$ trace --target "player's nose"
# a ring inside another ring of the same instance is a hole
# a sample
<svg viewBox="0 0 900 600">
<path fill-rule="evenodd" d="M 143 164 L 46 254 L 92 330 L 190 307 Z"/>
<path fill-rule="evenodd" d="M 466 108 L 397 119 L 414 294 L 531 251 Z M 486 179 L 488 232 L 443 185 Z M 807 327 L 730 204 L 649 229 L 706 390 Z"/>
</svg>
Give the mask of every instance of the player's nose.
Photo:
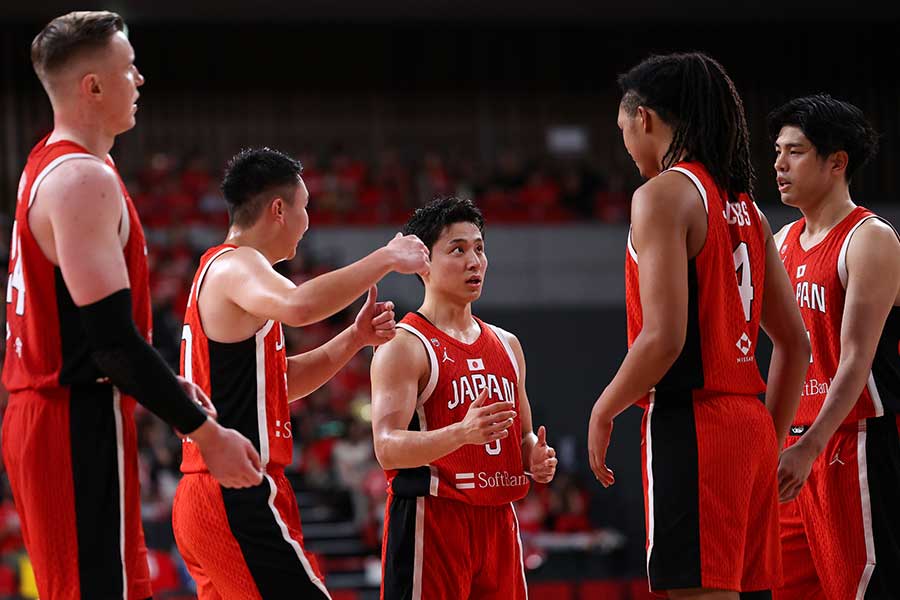
<svg viewBox="0 0 900 600">
<path fill-rule="evenodd" d="M 775 157 L 774 166 L 775 170 L 779 172 L 787 170 L 787 162 L 784 157 L 784 154 L 778 152 Z"/>
</svg>

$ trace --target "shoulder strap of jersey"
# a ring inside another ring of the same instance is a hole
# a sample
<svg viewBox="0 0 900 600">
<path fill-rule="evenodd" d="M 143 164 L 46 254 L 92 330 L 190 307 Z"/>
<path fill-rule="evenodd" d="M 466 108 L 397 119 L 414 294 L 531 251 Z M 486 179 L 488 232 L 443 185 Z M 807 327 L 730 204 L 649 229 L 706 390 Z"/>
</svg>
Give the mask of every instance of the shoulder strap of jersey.
<svg viewBox="0 0 900 600">
<path fill-rule="evenodd" d="M 775 235 L 774 239 L 776 247 L 780 251 L 781 247 L 789 237 L 792 230 L 800 220 L 796 220 L 783 228 L 779 233 Z"/>
<path fill-rule="evenodd" d="M 669 171 L 675 171 L 681 173 L 689 178 L 697 189 L 703 201 L 706 212 L 709 213 L 708 198 L 707 191 L 702 181 L 692 170 L 688 168 L 687 163 L 680 163 L 666 170 Z"/>
<path fill-rule="evenodd" d="M 508 341 L 507 336 L 511 334 L 496 326 L 479 321 L 483 325 L 487 325 L 492 330 L 503 346 L 507 353 L 509 359 L 515 372 L 517 380 L 518 381 L 520 377 L 518 362 L 514 353 Z"/>
<path fill-rule="evenodd" d="M 31 186 L 27 207 L 30 208 L 34 201 L 40 185 L 47 176 L 61 164 L 69 160 L 78 159 L 90 159 L 105 162 L 92 154 L 83 152 L 70 152 L 60 155 L 53 159 L 43 167 L 36 177 Z"/>
<path fill-rule="evenodd" d="M 416 327 L 409 323 L 401 321 L 396 326 L 416 336 L 424 346 L 429 359 L 430 367 L 430 376 L 427 384 L 420 394 L 417 400 L 417 406 L 420 407 L 429 399 L 437 384 L 439 375 L 439 365 L 437 357 L 431 344 L 426 337 Z"/>
<path fill-rule="evenodd" d="M 869 211 L 865 211 L 847 234 L 842 244 L 838 257 L 837 265 L 838 275 L 843 288 L 846 289 L 848 280 L 848 271 L 846 261 L 846 257 L 851 239 L 858 228 L 866 222 L 872 219 L 876 219 L 885 223 L 897 234 L 897 231 L 889 221 Z M 900 233 L 897 238 L 900 239 Z"/>
<path fill-rule="evenodd" d="M 198 299 L 203 280 L 208 270 L 214 261 L 223 254 L 236 248 L 233 246 L 223 246 L 208 258 L 201 268 L 197 278 L 189 294 L 187 306 L 190 307 L 193 301 Z"/>
</svg>

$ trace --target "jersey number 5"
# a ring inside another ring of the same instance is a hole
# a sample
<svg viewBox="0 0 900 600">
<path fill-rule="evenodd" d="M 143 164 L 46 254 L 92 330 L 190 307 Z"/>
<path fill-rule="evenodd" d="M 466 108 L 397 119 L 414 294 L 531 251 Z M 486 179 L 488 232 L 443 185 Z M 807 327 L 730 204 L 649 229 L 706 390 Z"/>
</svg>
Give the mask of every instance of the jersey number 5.
<svg viewBox="0 0 900 600">
<path fill-rule="evenodd" d="M 500 454 L 501 450 L 501 440 L 496 438 L 492 443 L 484 444 L 485 450 L 488 455 L 495 456 Z"/>
<path fill-rule="evenodd" d="M 740 295 L 745 321 L 749 322 L 751 318 L 751 308 L 754 295 L 754 289 L 751 278 L 751 268 L 747 242 L 740 242 L 735 249 L 733 255 L 739 293 Z"/>
</svg>

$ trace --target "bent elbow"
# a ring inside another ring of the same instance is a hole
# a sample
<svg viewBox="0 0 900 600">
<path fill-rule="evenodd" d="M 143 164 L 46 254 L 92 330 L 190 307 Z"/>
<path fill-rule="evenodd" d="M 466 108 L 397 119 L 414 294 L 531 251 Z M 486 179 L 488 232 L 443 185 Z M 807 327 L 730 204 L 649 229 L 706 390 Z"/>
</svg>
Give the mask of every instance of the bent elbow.
<svg viewBox="0 0 900 600">
<path fill-rule="evenodd" d="M 283 319 L 282 323 L 290 327 L 301 327 L 309 325 L 315 322 L 312 309 L 306 302 L 291 304 L 286 311 L 287 318 Z"/>
<path fill-rule="evenodd" d="M 391 470 L 399 468 L 396 461 L 392 460 L 391 452 L 384 446 L 386 445 L 383 441 L 375 440 L 374 447 L 375 455 L 378 462 L 384 470 Z"/>
</svg>

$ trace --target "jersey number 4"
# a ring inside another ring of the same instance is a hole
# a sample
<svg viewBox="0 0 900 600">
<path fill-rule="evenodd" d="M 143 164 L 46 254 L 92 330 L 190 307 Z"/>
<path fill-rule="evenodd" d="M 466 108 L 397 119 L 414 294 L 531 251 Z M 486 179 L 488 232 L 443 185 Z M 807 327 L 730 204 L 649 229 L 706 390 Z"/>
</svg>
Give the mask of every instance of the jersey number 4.
<svg viewBox="0 0 900 600">
<path fill-rule="evenodd" d="M 745 321 L 749 322 L 751 318 L 751 309 L 754 296 L 754 287 L 752 282 L 751 268 L 747 242 L 740 242 L 735 249 L 733 255 L 739 293 L 740 295 Z"/>
<path fill-rule="evenodd" d="M 12 231 L 12 245 L 10 257 L 13 267 L 7 286 L 7 296 L 6 300 L 8 304 L 13 303 L 13 290 L 16 290 L 15 314 L 20 316 L 24 315 L 25 307 L 25 284 L 20 244 L 20 237 L 17 232 L 17 224 L 14 223 Z"/>
</svg>

